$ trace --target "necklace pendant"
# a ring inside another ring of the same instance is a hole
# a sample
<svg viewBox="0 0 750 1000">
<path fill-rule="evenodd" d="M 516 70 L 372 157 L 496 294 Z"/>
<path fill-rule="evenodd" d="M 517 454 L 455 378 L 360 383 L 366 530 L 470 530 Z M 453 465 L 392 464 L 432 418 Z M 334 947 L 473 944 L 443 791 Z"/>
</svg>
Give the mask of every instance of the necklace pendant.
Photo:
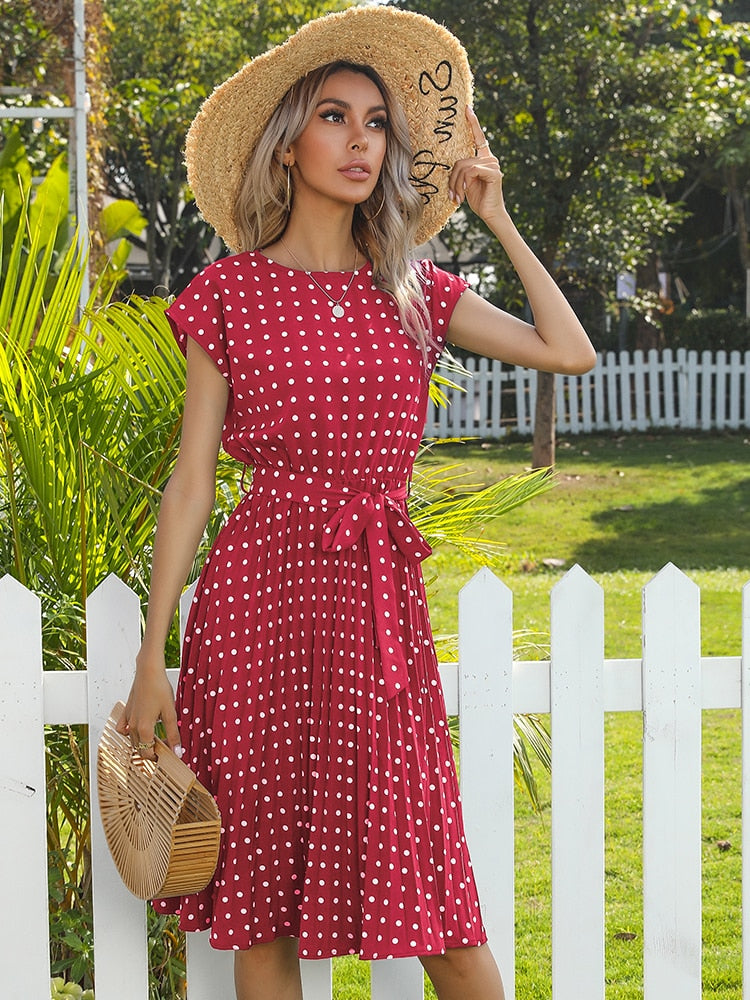
<svg viewBox="0 0 750 1000">
<path fill-rule="evenodd" d="M 345 309 L 339 304 L 337 303 L 332 306 L 332 313 L 334 317 L 338 318 L 342 318 L 345 314 Z"/>
</svg>

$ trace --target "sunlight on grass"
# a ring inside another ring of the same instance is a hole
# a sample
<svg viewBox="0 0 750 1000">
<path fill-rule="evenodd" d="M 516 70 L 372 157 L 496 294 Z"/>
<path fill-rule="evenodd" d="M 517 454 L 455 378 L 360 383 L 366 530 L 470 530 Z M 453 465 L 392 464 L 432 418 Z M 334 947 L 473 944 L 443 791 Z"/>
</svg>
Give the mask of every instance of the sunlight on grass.
<svg viewBox="0 0 750 1000">
<path fill-rule="evenodd" d="M 578 562 L 604 589 L 607 657 L 639 657 L 640 649 L 641 588 L 669 561 L 675 564 L 702 588 L 703 655 L 735 655 L 739 654 L 741 589 L 750 578 L 750 445 L 744 435 L 727 435 L 659 435 L 570 439 L 558 446 L 557 485 L 552 491 L 486 526 L 487 537 L 506 544 L 493 563 L 493 569 L 513 591 L 515 629 L 549 632 L 549 591 L 569 567 Z M 477 570 L 470 560 L 445 548 L 438 549 L 426 565 L 433 625 L 438 633 L 457 631 L 457 592 Z M 471 443 L 436 448 L 430 462 L 461 461 L 477 482 L 490 482 L 526 468 L 530 454 L 529 442 L 506 444 Z"/>
</svg>

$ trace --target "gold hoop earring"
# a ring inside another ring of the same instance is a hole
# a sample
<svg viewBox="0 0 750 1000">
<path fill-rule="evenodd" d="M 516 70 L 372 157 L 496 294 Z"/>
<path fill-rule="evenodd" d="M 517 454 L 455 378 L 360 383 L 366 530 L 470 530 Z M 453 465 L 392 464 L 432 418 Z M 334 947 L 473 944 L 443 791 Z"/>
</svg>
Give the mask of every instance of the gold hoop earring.
<svg viewBox="0 0 750 1000">
<path fill-rule="evenodd" d="M 366 222 L 370 223 L 379 215 L 383 208 L 385 203 L 386 196 L 384 190 L 381 201 L 381 202 L 377 210 L 373 215 L 368 217 L 362 209 L 362 214 Z"/>
<path fill-rule="evenodd" d="M 290 166 L 286 166 L 286 192 L 285 209 L 288 214 L 291 209 L 292 192 L 291 181 L 291 170 Z"/>
</svg>

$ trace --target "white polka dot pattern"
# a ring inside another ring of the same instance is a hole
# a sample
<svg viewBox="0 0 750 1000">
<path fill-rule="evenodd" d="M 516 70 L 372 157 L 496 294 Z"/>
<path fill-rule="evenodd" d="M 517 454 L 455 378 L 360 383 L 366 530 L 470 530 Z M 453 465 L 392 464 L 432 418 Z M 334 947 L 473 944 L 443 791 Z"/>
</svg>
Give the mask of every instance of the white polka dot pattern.
<svg viewBox="0 0 750 1000">
<path fill-rule="evenodd" d="M 178 711 L 185 758 L 217 799 L 223 818 L 222 849 L 215 879 L 203 893 L 154 904 L 163 911 L 179 911 L 183 929 L 210 929 L 214 947 L 242 949 L 283 936 L 298 937 L 300 957 L 319 959 L 352 952 L 369 959 L 444 952 L 447 947 L 480 944 L 486 940 L 463 830 L 454 764 L 419 562 L 428 549 L 406 514 L 406 488 L 424 424 L 429 382 L 419 348 L 402 330 L 393 298 L 374 286 L 369 268 L 357 274 L 345 299 L 345 317 L 334 318 L 325 298 L 303 272 L 281 268 L 257 252 L 220 260 L 196 278 L 168 310 L 183 350 L 189 335 L 208 352 L 231 385 L 223 441 L 229 453 L 254 467 L 252 487 L 220 533 L 202 572 L 188 623 L 178 695 Z M 436 340 L 433 363 L 444 340 L 447 321 L 466 283 L 424 262 L 424 282 Z M 321 272 L 314 276 L 338 299 L 352 275 Z"/>
</svg>

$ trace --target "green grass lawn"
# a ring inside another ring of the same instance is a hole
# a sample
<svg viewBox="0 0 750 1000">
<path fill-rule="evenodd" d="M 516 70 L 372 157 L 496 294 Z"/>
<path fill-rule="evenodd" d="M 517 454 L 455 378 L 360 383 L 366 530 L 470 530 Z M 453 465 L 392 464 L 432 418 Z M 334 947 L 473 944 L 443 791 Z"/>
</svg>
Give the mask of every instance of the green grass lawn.
<svg viewBox="0 0 750 1000">
<path fill-rule="evenodd" d="M 605 593 L 606 655 L 612 657 L 640 656 L 641 587 L 668 562 L 674 563 L 702 588 L 703 655 L 735 655 L 739 653 L 741 588 L 750 578 L 750 439 L 742 435 L 630 435 L 626 437 L 568 438 L 557 443 L 556 488 L 484 528 L 485 537 L 504 544 L 492 566 L 514 593 L 515 629 L 546 634 L 549 630 L 549 590 L 575 562 L 601 584 Z M 458 464 L 466 469 L 468 482 L 489 483 L 529 467 L 530 443 L 437 445 L 426 460 L 434 465 Z M 431 586 L 431 615 L 436 634 L 457 631 L 456 593 L 477 569 L 468 559 L 445 548 L 436 552 L 426 565 L 426 574 L 436 579 Z M 563 568 L 549 568 L 544 560 L 562 560 Z"/>
<path fill-rule="evenodd" d="M 514 619 L 522 658 L 546 657 L 550 588 L 577 562 L 601 584 L 605 594 L 606 656 L 637 658 L 640 654 L 641 587 L 668 561 L 675 564 L 702 588 L 703 655 L 739 655 L 741 635 L 741 589 L 750 577 L 750 439 L 743 435 L 674 435 L 572 438 L 558 442 L 557 488 L 485 528 L 486 537 L 506 543 L 492 566 L 514 593 Z M 727 710 L 704 713 L 703 788 L 704 996 L 724 1000 L 741 1000 L 741 860 L 740 713 Z M 606 719 L 606 1000 L 635 1000 L 642 997 L 641 719 L 638 713 L 610 713 Z M 551 997 L 551 902 L 549 780 L 539 776 L 544 812 L 538 817 L 519 793 L 516 805 L 516 1000 L 546 1000 Z M 472 482 L 490 483 L 529 466 L 530 444 L 518 443 L 437 446 L 427 460 L 438 465 L 460 463 Z M 448 549 L 436 552 L 424 569 L 432 578 L 431 615 L 437 635 L 457 631 L 457 592 L 477 568 Z M 345 958 L 335 964 L 334 996 L 339 1000 L 364 1000 L 369 978 L 368 964 Z M 563 560 L 563 567 L 545 564 L 545 560 Z"/>
</svg>

